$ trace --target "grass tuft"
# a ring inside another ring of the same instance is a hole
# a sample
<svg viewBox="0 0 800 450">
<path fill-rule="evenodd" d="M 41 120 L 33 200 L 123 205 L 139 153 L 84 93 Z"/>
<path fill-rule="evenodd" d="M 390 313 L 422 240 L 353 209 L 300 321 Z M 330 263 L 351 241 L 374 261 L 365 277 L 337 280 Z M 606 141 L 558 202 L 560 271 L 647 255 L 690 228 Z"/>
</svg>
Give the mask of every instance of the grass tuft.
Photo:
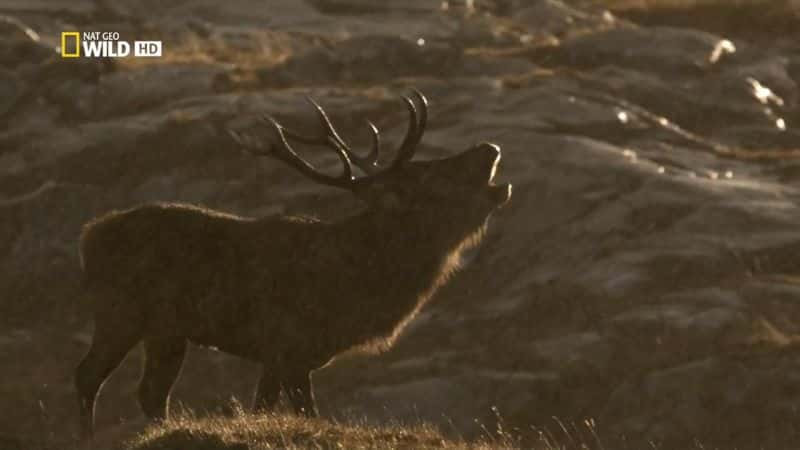
<svg viewBox="0 0 800 450">
<path fill-rule="evenodd" d="M 503 448 L 511 448 L 511 442 L 504 442 L 502 438 L 472 443 L 448 439 L 432 426 L 423 424 L 411 426 L 390 425 L 379 426 L 344 424 L 321 419 L 309 419 L 288 415 L 271 413 L 265 414 L 253 414 L 238 410 L 231 416 L 198 417 L 189 412 L 185 412 L 163 423 L 151 425 L 138 435 L 124 444 L 122 448 L 128 450 L 238 450 L 295 449 L 454 449 L 473 450 Z"/>
</svg>

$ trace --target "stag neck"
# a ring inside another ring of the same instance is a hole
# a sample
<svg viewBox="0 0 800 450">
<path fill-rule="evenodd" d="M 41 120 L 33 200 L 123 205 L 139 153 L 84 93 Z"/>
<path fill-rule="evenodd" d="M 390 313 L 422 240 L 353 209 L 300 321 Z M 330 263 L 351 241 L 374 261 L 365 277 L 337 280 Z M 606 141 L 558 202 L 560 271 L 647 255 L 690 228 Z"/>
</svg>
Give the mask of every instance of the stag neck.
<svg viewBox="0 0 800 450">
<path fill-rule="evenodd" d="M 410 258 L 425 258 L 425 252 L 430 253 L 432 260 L 442 254 L 453 250 L 462 242 L 464 237 L 455 232 L 448 222 L 426 210 L 405 210 L 401 211 L 380 209 L 369 209 L 340 223 L 341 234 L 349 238 L 341 240 L 357 251 L 367 251 L 371 248 L 378 249 L 395 248 L 398 253 L 408 254 Z M 413 265 L 413 260 L 406 262 Z"/>
<path fill-rule="evenodd" d="M 369 349 L 388 348 L 403 327 L 428 300 L 447 276 L 456 266 L 458 246 L 444 227 L 429 222 L 434 218 L 428 215 L 375 210 L 369 210 L 331 226 L 333 234 L 327 236 L 328 241 L 337 243 L 337 260 L 351 269 L 347 285 L 361 294 L 352 296 L 350 300 L 325 303 L 333 316 L 344 318 L 330 327 L 330 343 L 337 350 L 358 346 Z M 362 311 L 371 311 L 366 317 Z"/>
</svg>

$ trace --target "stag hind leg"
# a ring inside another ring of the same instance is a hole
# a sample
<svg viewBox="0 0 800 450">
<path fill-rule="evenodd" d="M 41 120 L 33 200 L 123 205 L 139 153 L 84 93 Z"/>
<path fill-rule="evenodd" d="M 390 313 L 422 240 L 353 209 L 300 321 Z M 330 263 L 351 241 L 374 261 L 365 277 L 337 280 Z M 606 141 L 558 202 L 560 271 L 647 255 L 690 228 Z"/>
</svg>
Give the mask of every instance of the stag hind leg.
<svg viewBox="0 0 800 450">
<path fill-rule="evenodd" d="M 283 382 L 283 388 L 294 410 L 295 414 L 310 417 L 317 417 L 318 413 L 315 402 L 310 371 L 303 371 L 291 372 Z"/>
<path fill-rule="evenodd" d="M 93 435 L 94 413 L 96 398 L 105 381 L 121 362 L 134 345 L 135 346 L 141 338 L 140 328 L 129 322 L 123 325 L 96 319 L 95 324 L 95 329 L 90 349 L 78 366 L 75 373 L 75 385 L 78 393 L 81 436 L 85 439 Z"/>
<path fill-rule="evenodd" d="M 139 402 L 142 410 L 150 419 L 161 420 L 168 418 L 168 410 L 169 398 L 172 388 L 180 373 L 187 349 L 187 341 L 182 338 L 149 338 L 144 341 L 145 357 L 145 362 L 143 374 L 139 386 Z"/>
<path fill-rule="evenodd" d="M 306 370 L 301 370 L 290 372 L 281 371 L 265 364 L 259 382 L 255 397 L 253 409 L 257 412 L 270 411 L 274 409 L 279 399 L 280 393 L 284 392 L 296 414 L 311 417 L 318 416 L 314 398 L 310 372 Z"/>
<path fill-rule="evenodd" d="M 278 401 L 281 389 L 281 385 L 280 380 L 274 370 L 265 364 L 262 369 L 261 376 L 257 388 L 253 405 L 253 410 L 257 412 L 263 412 L 270 411 L 274 409 Z"/>
</svg>

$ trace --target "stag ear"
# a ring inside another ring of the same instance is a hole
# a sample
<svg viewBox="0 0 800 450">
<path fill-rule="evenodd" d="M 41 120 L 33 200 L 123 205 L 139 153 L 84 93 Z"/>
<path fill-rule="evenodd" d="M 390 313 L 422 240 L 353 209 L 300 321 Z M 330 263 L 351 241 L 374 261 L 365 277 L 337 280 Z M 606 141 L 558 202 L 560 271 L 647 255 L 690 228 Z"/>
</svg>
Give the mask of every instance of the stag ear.
<svg viewBox="0 0 800 450">
<path fill-rule="evenodd" d="M 383 209 L 391 210 L 395 210 L 399 209 L 401 204 L 399 196 L 393 192 L 386 192 L 380 195 L 380 204 Z"/>
<path fill-rule="evenodd" d="M 374 178 L 365 178 L 356 180 L 353 192 L 358 198 L 367 204 L 385 210 L 399 210 L 403 208 L 402 195 L 393 189 L 382 180 Z"/>
</svg>

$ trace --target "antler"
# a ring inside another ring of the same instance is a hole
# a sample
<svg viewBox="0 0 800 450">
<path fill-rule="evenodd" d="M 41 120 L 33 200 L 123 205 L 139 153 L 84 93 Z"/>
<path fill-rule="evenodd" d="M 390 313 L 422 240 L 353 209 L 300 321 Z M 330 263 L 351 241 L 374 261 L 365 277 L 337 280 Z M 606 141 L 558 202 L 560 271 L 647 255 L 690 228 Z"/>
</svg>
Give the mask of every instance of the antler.
<svg viewBox="0 0 800 450">
<path fill-rule="evenodd" d="M 421 104 L 419 114 L 413 102 L 407 95 L 402 97 L 409 110 L 410 118 L 409 127 L 394 162 L 393 161 L 392 167 L 398 166 L 405 162 L 410 161 L 413 157 L 424 132 L 427 121 L 427 110 L 428 102 L 425 96 L 417 89 L 413 89 L 413 92 Z"/>
<path fill-rule="evenodd" d="M 297 137 L 294 133 L 286 129 L 271 117 L 264 116 L 260 120 L 273 126 L 278 136 L 280 145 L 270 146 L 269 151 L 265 151 L 261 142 L 228 129 L 228 131 L 235 141 L 251 154 L 274 157 L 285 162 L 313 180 L 321 183 L 345 188 L 349 188 L 353 181 L 352 166 L 347 154 L 342 148 L 337 145 L 330 146 L 335 150 L 343 165 L 342 172 L 337 176 L 332 176 L 319 172 L 316 168 L 299 156 L 289 143 L 286 137 L 287 132 L 293 137 Z"/>
<path fill-rule="evenodd" d="M 285 162 L 313 180 L 325 184 L 346 188 L 352 188 L 354 181 L 352 167 L 353 163 L 368 176 L 373 176 L 383 171 L 377 164 L 380 153 L 380 135 L 376 126 L 370 121 L 365 121 L 373 136 L 372 147 L 367 155 L 362 157 L 354 153 L 339 135 L 324 109 L 310 97 L 306 97 L 316 110 L 320 121 L 326 133 L 325 137 L 309 137 L 280 125 L 276 120 L 269 116 L 261 117 L 261 121 L 267 123 L 274 128 L 279 138 L 278 143 L 266 150 L 261 142 L 251 137 L 243 135 L 232 130 L 227 130 L 233 139 L 246 150 L 253 154 L 275 157 Z M 424 132 L 427 120 L 427 111 L 428 101 L 422 93 L 414 88 L 413 93 L 421 106 L 418 112 L 413 100 L 407 96 L 401 96 L 409 111 L 410 123 L 405 136 L 394 160 L 389 169 L 397 167 L 410 160 L 413 156 Z M 336 151 L 343 165 L 342 172 L 337 176 L 331 176 L 320 172 L 305 160 L 301 158 L 288 142 L 287 137 L 291 138 L 306 144 L 326 146 Z"/>
</svg>

